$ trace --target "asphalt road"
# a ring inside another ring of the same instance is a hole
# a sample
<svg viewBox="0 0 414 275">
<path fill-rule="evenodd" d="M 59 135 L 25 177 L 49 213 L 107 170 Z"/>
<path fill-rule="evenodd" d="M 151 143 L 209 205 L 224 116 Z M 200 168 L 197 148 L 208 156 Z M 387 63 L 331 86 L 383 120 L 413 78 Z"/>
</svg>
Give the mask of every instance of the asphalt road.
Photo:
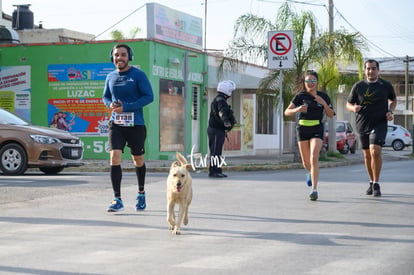
<svg viewBox="0 0 414 275">
<path fill-rule="evenodd" d="M 134 208 L 136 187 L 136 179 L 134 173 L 125 173 L 122 191 L 126 207 L 125 211 L 118 214 L 109 214 L 105 211 L 111 199 L 112 192 L 107 173 L 81 173 L 71 172 L 56 176 L 46 176 L 36 173 L 15 177 L 0 176 L 0 274 L 94 274 L 321 274 L 375 274 L 414 275 L 414 177 L 411 172 L 414 166 L 414 160 L 385 161 L 383 165 L 382 182 L 383 197 L 379 198 L 364 195 L 367 187 L 366 173 L 362 164 L 340 167 L 322 168 L 319 189 L 320 199 L 316 202 L 309 201 L 304 171 L 300 169 L 253 172 L 230 172 L 227 179 L 210 179 L 203 173 L 193 173 L 194 183 L 194 199 L 189 212 L 189 226 L 182 226 L 182 236 L 171 236 L 166 220 L 165 173 L 149 173 L 147 177 L 147 211 L 135 212 Z"/>
</svg>

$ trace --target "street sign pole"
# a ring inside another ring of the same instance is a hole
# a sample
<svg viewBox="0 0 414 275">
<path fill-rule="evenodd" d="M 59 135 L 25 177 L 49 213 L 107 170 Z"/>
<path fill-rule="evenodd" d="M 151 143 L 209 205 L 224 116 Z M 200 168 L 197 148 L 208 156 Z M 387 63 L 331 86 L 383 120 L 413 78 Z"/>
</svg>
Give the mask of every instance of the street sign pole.
<svg viewBox="0 0 414 275">
<path fill-rule="evenodd" d="M 281 156 L 283 153 L 283 114 L 284 112 L 282 92 L 283 88 L 283 69 L 293 69 L 294 65 L 294 40 L 293 31 L 272 31 L 268 33 L 268 69 L 275 69 L 279 70 L 279 98 L 278 111 L 280 120 L 279 121 L 279 152 Z"/>
<path fill-rule="evenodd" d="M 279 141 L 279 146 L 280 150 L 279 152 L 281 157 L 283 154 L 283 121 L 284 107 L 282 94 L 283 82 L 283 72 L 281 69 L 279 72 L 279 104 L 280 108 L 279 113 L 280 117 L 279 128 L 279 132 L 280 136 Z"/>
</svg>

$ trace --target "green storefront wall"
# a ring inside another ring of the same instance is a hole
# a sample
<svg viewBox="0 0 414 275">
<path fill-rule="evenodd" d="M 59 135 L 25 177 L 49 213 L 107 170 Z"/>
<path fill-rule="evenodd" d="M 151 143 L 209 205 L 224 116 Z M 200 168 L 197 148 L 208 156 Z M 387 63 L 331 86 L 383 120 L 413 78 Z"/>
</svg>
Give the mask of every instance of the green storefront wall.
<svg viewBox="0 0 414 275">
<path fill-rule="evenodd" d="M 134 57 L 130 64 L 138 66 L 146 73 L 152 85 L 154 93 L 154 102 L 144 108 L 144 115 L 147 127 L 146 159 L 174 159 L 176 150 L 189 156 L 194 145 L 198 152 L 203 154 L 207 154 L 207 138 L 206 134 L 208 106 L 203 94 L 207 80 L 205 55 L 201 52 L 188 48 L 178 47 L 158 41 L 148 40 L 129 40 L 127 41 L 108 41 L 73 44 L 56 43 L 52 44 L 30 44 L 0 45 L 0 69 L 25 66 L 30 68 L 30 123 L 49 127 L 52 112 L 67 108 L 74 108 L 72 114 L 74 123 L 73 128 L 68 130 L 81 137 L 84 144 L 84 159 L 105 159 L 109 157 L 107 147 L 107 133 L 94 131 L 97 127 L 79 130 L 81 125 L 87 120 L 103 120 L 105 109 L 101 104 L 97 105 L 93 98 L 101 99 L 104 83 L 104 74 L 115 68 L 110 63 L 110 52 L 113 46 L 118 43 L 126 43 L 133 49 Z M 76 71 L 78 75 L 70 79 L 52 79 L 55 72 L 56 78 L 69 76 L 66 70 Z M 82 105 L 87 107 L 88 111 L 78 109 L 86 100 L 95 104 Z M 128 147 L 124 154 L 124 158 L 130 158 Z M 80 120 L 82 115 L 91 117 Z M 0 87 L 0 107 L 2 101 Z"/>
</svg>

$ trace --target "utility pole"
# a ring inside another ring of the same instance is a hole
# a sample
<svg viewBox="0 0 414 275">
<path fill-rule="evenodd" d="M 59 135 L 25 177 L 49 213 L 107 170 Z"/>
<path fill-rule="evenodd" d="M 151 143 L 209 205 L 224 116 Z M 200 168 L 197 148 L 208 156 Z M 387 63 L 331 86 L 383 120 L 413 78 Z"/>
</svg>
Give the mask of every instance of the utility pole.
<svg viewBox="0 0 414 275">
<path fill-rule="evenodd" d="M 409 81 L 408 77 L 409 65 L 409 57 L 407 54 L 405 62 L 406 63 L 405 74 L 405 109 L 407 113 L 404 114 L 404 119 L 405 123 L 404 126 L 406 129 L 410 129 L 408 127 L 408 110 L 409 106 L 408 101 L 408 89 Z"/>
<path fill-rule="evenodd" d="M 333 9 L 334 5 L 333 0 L 329 0 L 329 31 L 330 33 L 334 31 L 334 25 L 333 21 L 334 23 Z"/>
<path fill-rule="evenodd" d="M 408 115 L 409 109 L 409 63 L 410 61 L 414 61 L 414 59 L 410 59 L 408 55 L 407 55 L 405 60 L 403 61 L 406 63 L 405 74 L 405 112 L 403 112 L 405 121 L 405 127 L 408 131 L 409 129 Z M 411 105 L 412 109 L 411 108 L 412 116 L 411 131 L 413 137 L 414 135 L 414 97 L 412 97 L 411 101 L 412 101 Z M 414 144 L 412 147 L 412 152 L 414 155 Z"/>
<path fill-rule="evenodd" d="M 207 0 L 205 0 L 204 5 L 204 43 L 203 48 L 205 54 L 206 52 L 206 48 L 207 32 Z"/>
<path fill-rule="evenodd" d="M 336 119 L 334 115 L 332 118 L 328 119 L 328 147 L 330 152 L 335 152 L 337 151 L 336 130 Z M 333 33 L 334 29 L 334 25 L 333 6 L 334 8 L 333 0 L 329 0 L 329 33 Z M 332 103 L 333 105 L 333 100 Z"/>
</svg>

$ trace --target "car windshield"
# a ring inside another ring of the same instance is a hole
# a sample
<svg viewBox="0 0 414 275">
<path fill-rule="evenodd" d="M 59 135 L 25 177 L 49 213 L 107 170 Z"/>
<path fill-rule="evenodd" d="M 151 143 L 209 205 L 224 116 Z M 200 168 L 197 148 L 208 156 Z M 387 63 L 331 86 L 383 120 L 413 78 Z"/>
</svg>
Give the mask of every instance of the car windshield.
<svg viewBox="0 0 414 275">
<path fill-rule="evenodd" d="M 29 123 L 15 115 L 5 110 L 1 109 L 0 110 L 0 124 L 20 125 L 29 125 Z"/>
<path fill-rule="evenodd" d="M 337 122 L 336 125 L 336 132 L 345 132 L 345 124 L 341 122 Z M 325 132 L 328 132 L 329 128 L 329 127 L 328 123 L 325 123 L 325 127 L 324 128 Z"/>
<path fill-rule="evenodd" d="M 336 127 L 336 132 L 344 132 L 345 131 L 345 127 L 344 124 L 340 123 L 341 124 L 337 124 Z"/>
</svg>

